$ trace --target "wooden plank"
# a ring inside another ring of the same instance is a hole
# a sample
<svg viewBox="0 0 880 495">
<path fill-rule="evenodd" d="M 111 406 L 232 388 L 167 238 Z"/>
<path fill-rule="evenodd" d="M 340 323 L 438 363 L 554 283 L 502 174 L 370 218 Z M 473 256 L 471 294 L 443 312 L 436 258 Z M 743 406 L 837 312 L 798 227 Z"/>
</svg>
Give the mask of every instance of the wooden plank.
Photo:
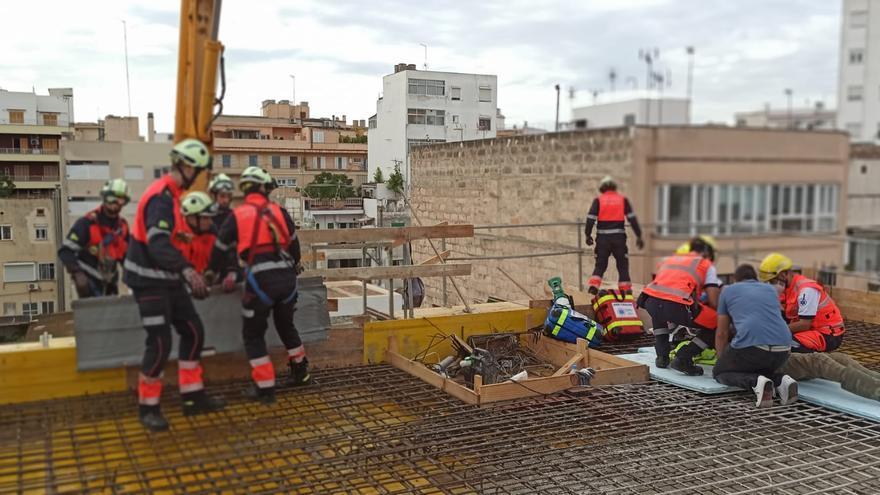
<svg viewBox="0 0 880 495">
<path fill-rule="evenodd" d="M 300 276 L 305 277 L 323 277 L 325 281 L 335 281 L 352 280 L 365 281 L 385 279 L 402 279 L 418 277 L 461 276 L 471 275 L 471 264 L 447 264 L 445 265 L 411 266 L 381 266 L 367 267 L 318 269 L 308 270 Z"/>
<path fill-rule="evenodd" d="M 560 376 L 569 372 L 572 366 L 573 365 L 580 362 L 584 357 L 582 354 L 578 353 L 573 356 L 555 372 L 552 376 Z"/>
<path fill-rule="evenodd" d="M 319 261 L 326 261 L 326 252 L 322 251 L 316 252 L 314 258 L 311 252 L 306 252 L 301 254 L 301 261 L 305 263 L 306 262 L 312 262 L 316 260 Z"/>
<path fill-rule="evenodd" d="M 530 397 L 564 391 L 577 385 L 578 381 L 577 376 L 567 375 L 527 379 L 520 383 L 510 381 L 498 384 L 484 385 L 479 390 L 480 405 L 495 402 Z"/>
<path fill-rule="evenodd" d="M 565 363 L 573 356 L 579 353 L 577 349 L 574 345 L 565 343 L 545 336 L 541 334 L 536 342 L 531 341 L 531 335 L 521 337 L 521 343 L 530 349 L 540 358 L 556 366 L 560 366 Z M 585 356 L 586 354 L 580 353 Z"/>
<path fill-rule="evenodd" d="M 635 364 L 634 366 L 609 369 L 598 370 L 591 381 L 592 386 L 612 385 L 619 384 L 641 383 L 649 381 L 649 371 L 646 365 Z"/>
<path fill-rule="evenodd" d="M 396 351 L 397 345 L 397 338 L 389 336 L 388 347 L 385 360 L 397 368 L 469 404 L 475 405 L 479 403 L 478 395 L 473 391 L 449 379 L 444 378 L 438 374 L 430 370 L 422 364 L 408 359 L 401 355 Z"/>
<path fill-rule="evenodd" d="M 327 301 L 327 307 L 328 311 L 333 312 L 338 311 L 338 299 L 336 298 L 328 298 Z"/>
<path fill-rule="evenodd" d="M 441 260 L 444 261 L 448 258 L 451 252 L 450 250 L 446 250 L 439 253 L 439 256 L 434 256 L 418 264 L 419 266 L 439 264 Z"/>
<path fill-rule="evenodd" d="M 421 227 L 390 227 L 376 228 L 319 230 L 311 229 L 297 230 L 297 236 L 302 244 L 357 242 L 377 242 L 386 240 L 408 242 L 413 240 L 443 238 L 466 238 L 474 236 L 474 225 L 444 225 Z"/>
</svg>

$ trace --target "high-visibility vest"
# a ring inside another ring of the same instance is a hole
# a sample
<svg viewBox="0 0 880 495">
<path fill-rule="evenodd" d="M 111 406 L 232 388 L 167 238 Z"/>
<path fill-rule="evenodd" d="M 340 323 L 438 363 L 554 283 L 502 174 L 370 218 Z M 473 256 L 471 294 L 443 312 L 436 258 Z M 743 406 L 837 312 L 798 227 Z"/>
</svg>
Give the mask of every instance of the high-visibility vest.
<svg viewBox="0 0 880 495">
<path fill-rule="evenodd" d="M 656 275 L 653 281 L 643 289 L 644 293 L 656 298 L 690 306 L 694 301 L 694 294 L 699 295 L 705 282 L 708 271 L 712 265 L 711 261 L 694 252 L 684 255 L 676 255 L 665 258 L 658 267 Z"/>
<path fill-rule="evenodd" d="M 184 253 L 185 258 L 191 263 L 196 271 L 203 274 L 207 269 L 210 261 L 212 250 L 216 240 L 216 235 L 212 233 L 205 233 L 203 234 L 193 235 Z"/>
<path fill-rule="evenodd" d="M 800 291 L 806 288 L 812 288 L 819 291 L 820 296 L 816 314 L 812 321 L 811 329 L 818 331 L 824 335 L 838 336 L 844 334 L 844 322 L 841 313 L 835 303 L 820 284 L 800 274 L 795 274 L 783 293 L 785 314 L 790 321 L 795 321 L 798 317 L 799 303 L 798 298 Z"/>
<path fill-rule="evenodd" d="M 126 220 L 120 217 L 118 219 L 118 226 L 115 228 L 100 223 L 99 219 L 100 207 L 84 215 L 90 222 L 90 235 L 87 247 L 89 253 L 96 257 L 101 263 L 106 260 L 123 261 L 127 250 L 129 230 Z"/>
<path fill-rule="evenodd" d="M 139 242 L 146 244 L 148 243 L 148 233 L 145 222 L 146 207 L 154 196 L 161 194 L 167 189 L 170 191 L 173 200 L 174 220 L 174 227 L 171 233 L 172 244 L 179 248 L 181 247 L 180 237 L 185 237 L 189 230 L 180 210 L 180 196 L 182 191 L 177 185 L 170 175 L 165 175 L 151 184 L 145 191 L 141 197 L 135 218 L 134 225 L 131 232 L 132 238 Z"/>
<path fill-rule="evenodd" d="M 232 213 L 235 217 L 238 236 L 237 241 L 237 251 L 240 256 L 247 250 L 251 258 L 256 254 L 275 252 L 277 250 L 286 250 L 290 242 L 290 233 L 279 205 L 269 201 L 264 195 L 257 193 L 251 193 L 246 196 L 244 203 L 234 209 Z"/>
<path fill-rule="evenodd" d="M 598 197 L 599 205 L 599 211 L 597 220 L 600 222 L 625 222 L 625 197 L 612 189 L 603 193 Z"/>
</svg>

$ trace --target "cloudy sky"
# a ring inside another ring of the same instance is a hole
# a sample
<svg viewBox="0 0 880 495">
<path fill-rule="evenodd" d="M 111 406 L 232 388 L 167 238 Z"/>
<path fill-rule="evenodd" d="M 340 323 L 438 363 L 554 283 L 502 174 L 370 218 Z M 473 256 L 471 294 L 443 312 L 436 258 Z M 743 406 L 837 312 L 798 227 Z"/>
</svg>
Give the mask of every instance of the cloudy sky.
<svg viewBox="0 0 880 495">
<path fill-rule="evenodd" d="M 687 76 L 686 46 L 695 46 L 694 110 L 696 122 L 731 121 L 734 111 L 785 106 L 784 87 L 794 88 L 796 105 L 819 100 L 835 104 L 840 6 L 839 0 L 590 0 L 552 2 L 513 0 L 475 2 L 387 0 L 224 0 L 220 36 L 226 48 L 227 114 L 258 114 L 262 99 L 290 99 L 292 90 L 290 74 L 296 75 L 296 99 L 310 101 L 314 116 L 347 115 L 349 119 L 365 119 L 375 112 L 375 101 L 381 90 L 381 79 L 398 62 L 424 64 L 423 43 L 427 44 L 429 69 L 497 74 L 499 83 L 499 103 L 510 124 L 524 122 L 551 128 L 555 110 L 555 83 L 564 87 L 561 115 L 566 120 L 570 106 L 592 102 L 592 90 L 600 90 L 599 102 L 610 94 L 609 70 L 617 72 L 616 90 L 645 84 L 645 67 L 638 57 L 639 48 L 659 48 L 661 66 L 672 77 L 666 94 L 684 95 Z M 3 2 L 4 29 L 0 33 L 4 53 L 0 67 L 0 89 L 45 92 L 48 87 L 73 86 L 77 121 L 93 121 L 104 114 L 127 114 L 122 20 L 127 21 L 131 86 L 132 114 L 139 115 L 144 129 L 146 112 L 155 112 L 158 131 L 172 130 L 177 49 L 178 0 L 53 1 L 33 0 L 29 2 Z M 575 100 L 569 99 L 569 88 L 575 88 Z"/>
</svg>

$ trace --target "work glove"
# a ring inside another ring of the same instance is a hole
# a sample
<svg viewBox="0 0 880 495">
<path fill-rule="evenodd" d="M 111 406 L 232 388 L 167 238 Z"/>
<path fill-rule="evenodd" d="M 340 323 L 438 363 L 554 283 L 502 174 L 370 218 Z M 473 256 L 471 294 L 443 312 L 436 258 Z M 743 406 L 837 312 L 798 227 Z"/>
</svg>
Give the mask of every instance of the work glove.
<svg viewBox="0 0 880 495">
<path fill-rule="evenodd" d="M 642 250 L 644 247 L 644 241 L 640 237 L 636 239 L 636 247 L 640 250 Z"/>
<path fill-rule="evenodd" d="M 229 272 L 226 276 L 222 281 L 221 285 L 224 292 L 229 293 L 234 291 L 236 287 L 236 274 L 233 272 Z"/>
<path fill-rule="evenodd" d="M 208 287 L 202 275 L 195 271 L 191 266 L 183 270 L 183 276 L 185 279 L 191 290 L 193 297 L 197 299 L 204 299 L 208 297 L 209 293 Z"/>
<path fill-rule="evenodd" d="M 594 241 L 592 237 L 588 235 L 585 241 L 587 246 L 592 246 L 594 243 Z"/>
<path fill-rule="evenodd" d="M 91 291 L 89 282 L 88 277 L 85 273 L 81 271 L 77 271 L 72 274 L 72 276 L 75 286 L 77 294 L 80 298 L 86 298 L 91 296 Z"/>
<path fill-rule="evenodd" d="M 297 275 L 298 275 L 302 274 L 305 270 L 305 269 L 301 262 L 297 262 L 295 266 L 295 271 Z"/>
</svg>

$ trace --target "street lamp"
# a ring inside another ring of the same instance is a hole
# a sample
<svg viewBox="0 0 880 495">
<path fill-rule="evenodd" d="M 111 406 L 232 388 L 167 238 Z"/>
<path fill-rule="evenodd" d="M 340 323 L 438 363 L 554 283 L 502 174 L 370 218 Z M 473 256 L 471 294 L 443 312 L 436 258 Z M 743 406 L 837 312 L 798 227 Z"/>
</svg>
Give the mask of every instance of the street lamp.
<svg viewBox="0 0 880 495">
<path fill-rule="evenodd" d="M 783 91 L 787 97 L 787 126 L 790 130 L 794 128 L 792 103 L 793 97 L 793 91 L 791 88 L 787 88 Z"/>
</svg>

